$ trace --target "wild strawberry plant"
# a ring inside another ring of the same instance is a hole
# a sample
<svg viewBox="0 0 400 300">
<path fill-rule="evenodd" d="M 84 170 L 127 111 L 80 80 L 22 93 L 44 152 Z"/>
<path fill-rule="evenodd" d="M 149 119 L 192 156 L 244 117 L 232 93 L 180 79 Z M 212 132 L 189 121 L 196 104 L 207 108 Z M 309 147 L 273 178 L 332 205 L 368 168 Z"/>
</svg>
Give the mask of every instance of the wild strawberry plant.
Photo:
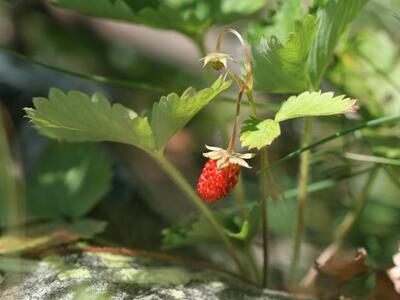
<svg viewBox="0 0 400 300">
<path fill-rule="evenodd" d="M 271 236 L 268 219 L 272 214 L 279 214 L 278 207 L 288 195 L 297 197 L 297 223 L 294 231 L 293 252 L 287 280 L 292 284 L 299 283 L 298 268 L 305 225 L 308 194 L 314 187 L 309 175 L 316 159 L 310 150 L 329 141 L 354 132 L 399 120 L 399 114 L 388 116 L 374 111 L 374 106 L 352 98 L 356 96 L 366 97 L 362 89 L 354 90 L 350 87 L 340 90 L 352 96 L 347 96 L 322 83 L 324 78 L 344 86 L 346 82 L 340 75 L 346 72 L 360 75 L 363 71 L 353 65 L 342 70 L 340 66 L 347 63 L 346 58 L 353 59 L 355 48 L 343 46 L 352 23 L 369 0 L 340 0 L 314 1 L 314 6 L 307 6 L 299 0 L 280 3 L 280 8 L 271 18 L 271 24 L 252 23 L 241 32 L 229 27 L 221 29 L 213 50 L 207 53 L 203 37 L 210 27 L 253 15 L 266 5 L 262 0 L 240 1 L 189 1 L 190 5 L 177 1 L 154 1 L 100 0 L 93 6 L 90 1 L 53 0 L 56 5 L 95 17 L 114 19 L 162 29 L 175 30 L 190 38 L 203 54 L 203 65 L 221 73 L 211 85 L 198 91 L 191 87 L 180 93 L 171 93 L 162 97 L 143 115 L 117 102 L 112 104 L 104 95 L 97 93 L 90 95 L 77 91 L 64 92 L 56 88 L 50 90 L 47 98 L 38 97 L 33 100 L 33 107 L 25 109 L 27 116 L 41 134 L 62 142 L 112 142 L 130 145 L 147 153 L 184 193 L 199 211 L 198 215 L 180 220 L 170 228 L 164 229 L 164 248 L 170 248 L 208 243 L 221 243 L 235 264 L 238 272 L 244 278 L 268 287 Z M 165 149 L 171 138 L 186 126 L 204 107 L 221 98 L 223 92 L 236 93 L 234 116 L 230 123 L 232 130 L 228 144 L 212 144 L 211 137 L 204 155 L 207 159 L 195 186 L 165 157 Z M 359 218 L 372 184 L 377 176 L 378 164 L 385 164 L 394 181 L 398 173 L 392 167 L 398 163 L 396 150 L 377 142 L 372 154 L 383 153 L 392 157 L 380 157 L 349 153 L 343 154 L 343 158 L 377 163 L 368 171 L 368 179 L 354 206 L 339 225 L 332 242 L 317 260 L 318 266 L 311 269 L 301 282 L 304 288 L 318 283 L 318 274 L 324 274 L 338 290 L 356 276 L 372 271 L 371 267 L 365 265 L 366 252 L 360 250 L 353 261 L 335 260 L 334 255 L 340 248 L 355 222 Z M 376 117 L 322 139 L 313 141 L 313 119 L 345 114 L 351 118 L 363 115 Z M 300 148 L 278 161 L 271 158 L 270 146 L 285 135 L 285 125 L 293 119 L 301 119 L 304 124 Z M 241 168 L 245 168 L 259 177 L 257 200 L 217 210 L 213 203 L 222 203 L 233 192 L 246 187 L 241 176 Z M 295 192 L 283 191 L 274 166 L 300 154 L 298 185 Z M 232 35 L 238 42 L 243 56 L 237 57 L 223 49 L 226 35 Z M 265 93 L 278 95 L 280 101 L 275 110 L 265 110 L 261 103 Z M 256 260 L 252 251 L 256 236 L 260 231 L 262 238 L 262 262 Z M 80 217 L 92 206 L 89 199 L 81 211 L 67 211 L 68 215 Z M 347 54 L 331 69 L 335 51 L 340 48 Z M 341 271 L 350 274 L 348 278 L 335 277 L 333 266 L 341 265 Z M 379 136 L 383 140 L 384 133 L 368 136 L 366 132 L 365 140 Z M 243 112 L 244 105 L 250 109 Z M 357 113 L 360 105 L 363 112 Z"/>
</svg>

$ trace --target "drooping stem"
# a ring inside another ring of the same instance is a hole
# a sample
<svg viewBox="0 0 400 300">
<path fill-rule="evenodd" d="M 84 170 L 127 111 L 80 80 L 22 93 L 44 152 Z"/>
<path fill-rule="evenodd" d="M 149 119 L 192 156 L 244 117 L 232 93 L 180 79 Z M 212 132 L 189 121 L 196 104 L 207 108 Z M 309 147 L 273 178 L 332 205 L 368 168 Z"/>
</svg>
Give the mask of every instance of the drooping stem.
<svg viewBox="0 0 400 300">
<path fill-rule="evenodd" d="M 234 126 L 231 138 L 229 144 L 227 148 L 227 151 L 230 155 L 233 151 L 237 134 L 239 125 L 240 117 L 240 113 L 241 101 L 243 94 L 243 89 L 242 87 L 239 91 L 237 100 L 236 104 L 236 108 L 235 117 Z"/>
<path fill-rule="evenodd" d="M 161 153 L 149 153 L 153 158 L 164 170 L 170 177 L 174 181 L 177 186 L 179 186 L 192 202 L 200 211 L 204 215 L 211 225 L 219 237 L 220 237 L 228 252 L 236 264 L 242 276 L 247 277 L 247 273 L 244 267 L 231 242 L 227 236 L 224 231 L 218 223 L 213 214 L 197 195 L 194 191 L 190 185 L 173 164 L 166 159 Z"/>
<path fill-rule="evenodd" d="M 372 187 L 378 173 L 379 168 L 375 167 L 370 173 L 364 186 L 354 203 L 353 209 L 347 213 L 337 230 L 333 241 L 319 256 L 316 261 L 320 265 L 325 263 L 334 255 L 335 255 L 342 245 L 345 239 L 352 228 L 359 218 L 366 203 L 367 202 L 369 193 Z M 301 282 L 301 285 L 306 287 L 312 285 L 315 280 L 317 276 L 317 272 L 314 268 L 310 268 L 308 272 Z"/>
<path fill-rule="evenodd" d="M 231 33 L 235 35 L 239 41 L 243 49 L 244 54 L 245 58 L 246 80 L 245 86 L 246 85 L 246 90 L 252 91 L 253 87 L 252 71 L 251 66 L 251 61 L 249 48 L 247 44 L 244 40 L 240 33 L 235 30 L 231 28 L 227 28 L 220 33 L 217 40 L 216 48 L 216 52 L 220 52 L 221 50 L 222 42 L 225 34 L 227 33 Z"/>
<path fill-rule="evenodd" d="M 298 202 L 298 216 L 295 237 L 293 256 L 291 264 L 289 281 L 292 282 L 295 280 L 298 262 L 301 254 L 301 246 L 302 238 L 304 233 L 305 219 L 305 215 L 307 196 L 307 189 L 309 178 L 309 169 L 310 151 L 307 151 L 301 154 L 300 169 L 299 187 Z M 312 121 L 312 117 L 307 117 L 309 118 L 305 118 L 305 125 L 303 141 L 303 148 L 309 145 L 311 141 Z"/>
</svg>

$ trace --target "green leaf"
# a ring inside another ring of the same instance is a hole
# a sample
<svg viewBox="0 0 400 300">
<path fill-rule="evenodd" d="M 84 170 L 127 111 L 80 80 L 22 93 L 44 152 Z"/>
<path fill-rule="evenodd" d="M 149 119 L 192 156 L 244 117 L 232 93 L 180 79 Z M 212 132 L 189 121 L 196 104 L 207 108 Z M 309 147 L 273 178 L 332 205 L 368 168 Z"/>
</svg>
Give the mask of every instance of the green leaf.
<svg viewBox="0 0 400 300">
<path fill-rule="evenodd" d="M 169 0 L 165 1 L 157 0 L 144 0 L 140 1 L 132 0 L 96 0 L 95 6 L 92 0 L 53 0 L 53 2 L 62 7 L 74 10 L 87 15 L 104 18 L 108 18 L 140 24 L 161 29 L 176 30 L 195 38 L 213 24 L 220 23 L 224 23 L 238 19 L 255 12 L 265 5 L 265 0 L 249 0 L 245 1 L 227 0 Z"/>
<path fill-rule="evenodd" d="M 275 117 L 275 121 L 279 122 L 294 118 L 314 116 L 324 116 L 345 113 L 351 110 L 352 106 L 355 104 L 356 100 L 347 98 L 343 95 L 334 97 L 334 93 L 330 92 L 323 93 L 319 92 L 305 92 L 297 96 L 292 96 L 284 102 Z"/>
<path fill-rule="evenodd" d="M 362 8 L 369 0 L 330 0 L 322 11 L 322 22 L 311 49 L 308 63 L 310 79 L 314 87 L 318 86 L 332 57 L 332 55 L 338 43 L 339 39 L 344 32 L 357 15 Z"/>
<path fill-rule="evenodd" d="M 26 113 L 40 133 L 56 139 L 74 142 L 95 141 L 107 141 L 118 142 L 133 145 L 147 151 L 155 150 L 155 144 L 151 128 L 147 118 L 140 117 L 133 111 L 120 104 L 110 105 L 109 101 L 103 96 L 97 93 L 90 97 L 83 93 L 76 91 L 72 91 L 65 94 L 60 90 L 51 88 L 48 99 L 42 98 L 35 98 L 33 102 L 35 109 L 29 108 L 25 108 Z"/>
<path fill-rule="evenodd" d="M 252 117 L 244 122 L 245 125 L 243 126 L 240 138 L 243 147 L 247 147 L 250 149 L 255 148 L 260 149 L 265 146 L 270 145 L 280 134 L 280 127 L 279 122 L 271 119 L 262 120 Z"/>
<path fill-rule="evenodd" d="M 340 54 L 334 65 L 327 72 L 327 76 L 331 82 L 338 86 L 346 93 L 360 99 L 369 99 L 363 103 L 373 117 L 378 117 L 387 115 L 400 113 L 400 81 L 396 79 L 400 78 L 400 60 L 398 56 L 398 45 L 387 32 L 380 30 L 365 29 L 357 34 L 357 35 Z"/>
<path fill-rule="evenodd" d="M 180 96 L 174 93 L 170 94 L 166 97 L 162 97 L 158 103 L 154 103 L 151 115 L 150 123 L 154 134 L 157 148 L 162 151 L 170 138 L 182 128 L 186 125 L 186 123 L 216 96 L 231 85 L 231 81 L 224 81 L 225 77 L 221 75 L 210 88 L 203 89 L 197 93 L 193 88 L 189 88 Z"/>
<path fill-rule="evenodd" d="M 95 145 L 85 144 L 65 144 L 53 143 L 45 149 L 34 165 L 32 174 L 29 177 L 27 188 L 27 204 L 30 217 L 44 219 L 59 219 L 65 217 L 76 218 L 82 216 L 92 209 L 95 204 L 107 193 L 110 188 L 112 176 L 111 165 L 104 155 L 95 149 Z"/>
<path fill-rule="evenodd" d="M 307 15 L 302 22 L 296 20 L 294 32 L 288 34 L 285 44 L 282 44 L 274 35 L 267 41 L 263 41 L 265 45 L 258 47 L 252 47 L 253 65 L 253 70 L 256 89 L 268 92 L 277 93 L 297 93 L 308 89 L 309 85 L 306 65 L 308 56 L 314 36 L 317 30 L 319 22 L 311 15 Z"/>
<path fill-rule="evenodd" d="M 249 44 L 259 43 L 262 37 L 271 37 L 272 35 L 276 36 L 280 40 L 284 40 L 289 32 L 295 31 L 294 30 L 295 21 L 303 19 L 306 12 L 306 6 L 303 0 L 293 0 L 289 1 L 282 1 L 281 5 L 273 12 L 272 21 L 272 25 L 269 15 L 268 19 L 261 22 L 258 20 L 250 23 L 248 32 L 247 37 L 249 41 Z"/>
<path fill-rule="evenodd" d="M 247 219 L 243 222 L 240 222 L 239 226 L 240 230 L 237 232 L 235 232 L 225 229 L 225 231 L 229 237 L 245 242 L 245 244 L 250 243 L 258 231 L 260 218 L 259 206 L 253 206 L 249 211 L 249 215 Z"/>
</svg>

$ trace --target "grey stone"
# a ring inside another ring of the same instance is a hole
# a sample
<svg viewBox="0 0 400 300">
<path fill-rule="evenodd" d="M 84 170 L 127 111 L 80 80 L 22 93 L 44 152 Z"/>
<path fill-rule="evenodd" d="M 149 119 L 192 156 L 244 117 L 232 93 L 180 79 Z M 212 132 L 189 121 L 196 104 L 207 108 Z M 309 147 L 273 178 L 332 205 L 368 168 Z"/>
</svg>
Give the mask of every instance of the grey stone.
<svg viewBox="0 0 400 300">
<path fill-rule="evenodd" d="M 51 255 L 39 260 L 19 260 L 12 258 L 0 262 L 0 269 L 3 273 L 0 277 L 0 300 L 73 300 L 104 300 L 108 299 L 117 300 L 137 299 L 144 300 L 187 300 L 248 299 L 283 300 L 296 299 L 292 296 L 281 292 L 266 290 L 247 284 L 231 276 L 210 271 L 200 270 L 158 261 L 143 257 L 104 253 L 81 253 L 77 254 L 66 254 L 62 256 Z"/>
</svg>

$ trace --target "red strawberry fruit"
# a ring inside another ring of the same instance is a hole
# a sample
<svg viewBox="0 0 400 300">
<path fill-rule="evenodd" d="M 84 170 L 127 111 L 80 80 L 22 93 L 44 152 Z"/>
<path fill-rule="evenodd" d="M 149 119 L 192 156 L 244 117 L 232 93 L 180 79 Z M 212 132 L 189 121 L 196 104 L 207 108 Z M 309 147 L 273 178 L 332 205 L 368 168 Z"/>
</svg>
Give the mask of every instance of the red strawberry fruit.
<svg viewBox="0 0 400 300">
<path fill-rule="evenodd" d="M 204 166 L 197 185 L 197 191 L 202 200 L 209 203 L 215 202 L 218 200 L 227 196 L 238 182 L 238 178 L 240 171 L 240 166 L 230 163 L 225 168 L 221 169 L 217 169 L 217 160 L 211 160 L 210 158 Z"/>
<path fill-rule="evenodd" d="M 239 178 L 240 166 L 250 168 L 244 159 L 252 158 L 255 155 L 251 153 L 246 154 L 230 153 L 223 149 L 215 147 L 205 146 L 212 151 L 202 154 L 206 157 L 210 158 L 206 163 L 203 168 L 197 184 L 197 191 L 200 197 L 204 202 L 211 203 L 215 202 L 222 198 L 226 197 L 232 190 L 237 183 Z"/>
</svg>

